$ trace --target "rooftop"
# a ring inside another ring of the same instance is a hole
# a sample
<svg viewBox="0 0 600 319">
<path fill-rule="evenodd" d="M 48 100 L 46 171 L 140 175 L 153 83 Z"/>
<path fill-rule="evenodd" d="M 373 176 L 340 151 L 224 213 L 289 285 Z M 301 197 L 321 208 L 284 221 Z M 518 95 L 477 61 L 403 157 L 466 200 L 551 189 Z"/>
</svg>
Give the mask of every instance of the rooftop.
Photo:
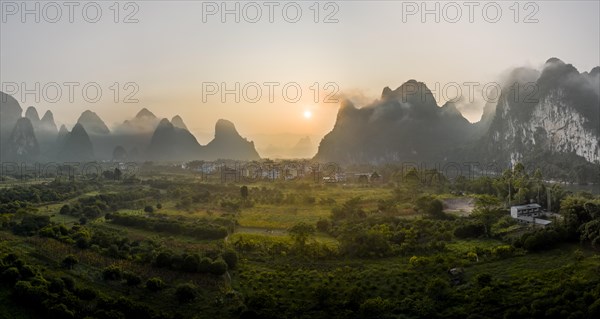
<svg viewBox="0 0 600 319">
<path fill-rule="evenodd" d="M 541 208 L 541 206 L 539 204 L 535 203 L 534 204 L 518 205 L 513 206 L 510 208 L 525 209 L 530 209 L 535 208 L 533 209 Z"/>
</svg>

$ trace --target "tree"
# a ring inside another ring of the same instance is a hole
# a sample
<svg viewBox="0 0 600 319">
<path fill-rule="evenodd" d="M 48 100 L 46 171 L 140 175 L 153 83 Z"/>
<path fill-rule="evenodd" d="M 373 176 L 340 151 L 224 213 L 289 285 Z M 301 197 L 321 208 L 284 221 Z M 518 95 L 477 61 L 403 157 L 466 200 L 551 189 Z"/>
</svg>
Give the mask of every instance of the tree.
<svg viewBox="0 0 600 319">
<path fill-rule="evenodd" d="M 91 206 L 86 206 L 84 209 L 84 215 L 87 217 L 92 219 L 100 217 L 100 216 L 102 213 L 99 207 L 95 205 Z"/>
<path fill-rule="evenodd" d="M 199 268 L 199 263 L 200 259 L 198 255 L 189 255 L 184 258 L 182 266 L 181 265 L 182 270 L 189 272 L 197 272 Z"/>
<path fill-rule="evenodd" d="M 122 275 L 122 271 L 120 267 L 115 265 L 111 265 L 103 269 L 102 273 L 103 279 L 107 281 L 110 280 L 120 280 Z"/>
<path fill-rule="evenodd" d="M 332 220 L 349 219 L 361 219 L 366 217 L 366 213 L 361 207 L 361 197 L 353 197 L 342 204 L 341 207 L 334 207 L 332 210 Z"/>
<path fill-rule="evenodd" d="M 138 286 L 140 283 L 141 285 L 141 278 L 137 274 L 129 272 L 125 272 L 122 277 L 126 280 L 126 284 L 129 286 Z"/>
<path fill-rule="evenodd" d="M 19 280 L 21 276 L 19 270 L 15 267 L 10 267 L 2 272 L 1 279 L 2 277 L 2 281 L 12 285 L 15 283 Z"/>
<path fill-rule="evenodd" d="M 409 169 L 407 173 L 402 177 L 402 183 L 406 188 L 409 194 L 410 194 L 411 200 L 415 200 L 416 196 L 420 192 L 423 185 L 422 184 L 421 178 L 417 169 L 413 167 L 413 168 Z"/>
<path fill-rule="evenodd" d="M 61 281 L 62 280 L 64 284 L 66 289 L 70 291 L 73 291 L 75 286 L 75 282 L 73 278 L 66 276 L 61 277 Z"/>
<path fill-rule="evenodd" d="M 98 294 L 96 290 L 86 287 L 81 287 L 83 288 L 79 288 L 75 289 L 75 294 L 79 299 L 88 301 L 92 300 L 96 298 Z"/>
<path fill-rule="evenodd" d="M 67 319 L 71 318 L 75 318 L 75 316 L 74 312 L 68 309 L 66 305 L 65 305 L 61 303 L 60 304 L 56 304 L 51 306 L 48 310 L 48 314 L 50 318 L 63 318 Z"/>
<path fill-rule="evenodd" d="M 477 238 L 481 236 L 486 234 L 485 229 L 485 227 L 479 222 L 475 223 L 470 223 L 463 225 L 459 225 L 454 231 L 454 235 L 458 238 Z"/>
<path fill-rule="evenodd" d="M 478 286 L 481 287 L 489 286 L 490 285 L 492 281 L 492 277 L 491 275 L 486 273 L 482 273 L 475 276 L 475 280 Z"/>
<path fill-rule="evenodd" d="M 314 235 L 316 229 L 312 225 L 302 222 L 301 222 L 291 227 L 288 231 L 290 235 L 294 241 L 297 246 L 302 250 L 304 249 L 306 242 L 310 236 Z"/>
<path fill-rule="evenodd" d="M 331 225 L 328 219 L 320 219 L 316 224 L 316 228 L 320 231 L 326 233 L 330 230 Z"/>
<path fill-rule="evenodd" d="M 165 285 L 163 281 L 159 278 L 158 277 L 154 277 L 149 279 L 146 281 L 146 288 L 151 291 L 155 292 L 163 289 Z"/>
<path fill-rule="evenodd" d="M 443 204 L 440 200 L 435 198 L 431 196 L 422 196 L 416 200 L 416 205 L 417 211 L 428 215 L 433 218 L 440 218 L 444 217 L 443 208 Z"/>
<path fill-rule="evenodd" d="M 366 299 L 360 306 L 359 313 L 360 311 L 361 318 L 385 318 L 385 316 L 393 307 L 393 303 L 386 299 L 382 299 L 380 296 L 370 299 Z"/>
<path fill-rule="evenodd" d="M 491 232 L 491 227 L 494 222 L 498 219 L 500 212 L 500 204 L 499 200 L 495 197 L 490 195 L 480 195 L 475 202 L 475 208 L 471 216 L 475 218 L 483 224 L 486 236 L 490 238 Z"/>
<path fill-rule="evenodd" d="M 429 264 L 429 260 L 427 257 L 423 257 L 413 256 L 409 259 L 409 265 L 413 268 L 421 268 L 426 266 Z"/>
<path fill-rule="evenodd" d="M 221 258 L 214 260 L 210 265 L 209 272 L 214 275 L 219 276 L 220 276 L 226 273 L 228 268 L 227 267 L 227 263 L 222 259 Z"/>
<path fill-rule="evenodd" d="M 122 172 L 119 168 L 115 168 L 114 173 L 114 179 L 117 180 L 121 180 L 122 176 Z"/>
<path fill-rule="evenodd" d="M 248 187 L 244 185 L 240 189 L 241 196 L 244 200 L 247 199 L 248 195 Z"/>
<path fill-rule="evenodd" d="M 191 301 L 196 298 L 197 293 L 196 288 L 194 285 L 187 283 L 189 284 L 182 284 L 177 287 L 175 292 L 175 296 L 176 296 L 179 302 L 183 303 Z"/>
<path fill-rule="evenodd" d="M 160 267 L 164 267 L 166 268 L 171 266 L 172 262 L 172 257 L 171 253 L 167 252 L 162 252 L 158 254 L 155 260 L 155 266 Z"/>
<path fill-rule="evenodd" d="M 600 247 L 600 220 L 596 219 L 591 221 L 584 224 L 581 228 L 581 235 L 580 239 L 582 242 L 589 241 L 594 248 Z"/>
<path fill-rule="evenodd" d="M 439 303 L 444 302 L 447 298 L 450 293 L 450 286 L 447 280 L 444 280 L 440 278 L 435 278 L 428 282 L 426 286 L 426 292 L 429 297 Z"/>
<path fill-rule="evenodd" d="M 147 213 L 152 213 L 154 212 L 154 208 L 152 206 L 148 205 L 146 207 L 145 205 L 144 211 Z"/>
<path fill-rule="evenodd" d="M 50 284 L 48 287 L 49 292 L 54 293 L 61 293 L 64 291 L 65 287 L 65 285 L 63 281 L 59 279 L 55 278 L 54 278 L 50 280 Z"/>
<path fill-rule="evenodd" d="M 67 204 L 66 204 L 62 206 L 59 213 L 62 215 L 69 215 L 71 213 L 71 209 L 69 205 Z"/>
<path fill-rule="evenodd" d="M 68 255 L 63 259 L 62 263 L 63 267 L 68 268 L 66 269 L 71 269 L 79 262 L 77 258 L 73 255 Z"/>
<path fill-rule="evenodd" d="M 236 251 L 232 249 L 226 249 L 226 250 L 222 252 L 221 256 L 223 259 L 227 264 L 228 269 L 233 269 L 237 266 L 238 260 L 238 255 Z"/>
</svg>

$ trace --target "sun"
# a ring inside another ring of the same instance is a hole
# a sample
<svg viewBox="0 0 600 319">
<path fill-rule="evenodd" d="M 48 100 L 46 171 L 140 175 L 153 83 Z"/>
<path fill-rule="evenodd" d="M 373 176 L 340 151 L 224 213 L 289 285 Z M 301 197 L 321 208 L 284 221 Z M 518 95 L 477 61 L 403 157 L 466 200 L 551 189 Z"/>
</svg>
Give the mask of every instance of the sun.
<svg viewBox="0 0 600 319">
<path fill-rule="evenodd" d="M 305 110 L 307 111 L 304 111 L 303 115 L 305 119 L 310 119 L 312 116 L 312 112 L 309 110 Z"/>
</svg>

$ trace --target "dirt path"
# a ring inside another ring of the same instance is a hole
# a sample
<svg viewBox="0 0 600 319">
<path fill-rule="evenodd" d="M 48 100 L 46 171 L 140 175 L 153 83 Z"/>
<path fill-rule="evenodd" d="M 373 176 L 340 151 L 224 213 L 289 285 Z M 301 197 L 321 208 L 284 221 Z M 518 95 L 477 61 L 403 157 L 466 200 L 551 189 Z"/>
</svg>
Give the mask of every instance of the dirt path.
<svg viewBox="0 0 600 319">
<path fill-rule="evenodd" d="M 239 227 L 236 227 L 235 233 L 245 233 L 258 234 L 273 235 L 280 236 L 285 235 L 287 234 L 287 230 L 283 229 L 273 228 L 251 227 L 237 226 Z"/>
<path fill-rule="evenodd" d="M 444 212 L 448 213 L 452 213 L 461 216 L 468 216 L 473 211 L 474 207 L 474 198 L 470 197 L 462 197 L 456 198 L 445 199 L 442 201 L 444 206 Z"/>
</svg>

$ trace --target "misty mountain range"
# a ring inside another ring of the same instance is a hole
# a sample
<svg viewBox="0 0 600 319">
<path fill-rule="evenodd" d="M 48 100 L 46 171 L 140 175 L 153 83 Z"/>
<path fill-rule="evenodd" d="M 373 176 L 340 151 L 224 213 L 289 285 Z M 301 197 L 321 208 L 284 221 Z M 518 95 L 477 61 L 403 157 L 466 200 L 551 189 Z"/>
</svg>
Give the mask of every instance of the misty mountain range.
<svg viewBox="0 0 600 319">
<path fill-rule="evenodd" d="M 271 158 L 286 158 L 290 159 L 299 158 L 309 158 L 313 157 L 316 151 L 316 145 L 312 141 L 310 137 L 306 136 L 298 138 L 295 134 L 291 136 L 286 136 L 283 133 L 284 137 L 283 140 L 277 145 L 270 144 L 266 147 L 259 150 L 262 155 Z M 291 142 L 295 138 L 295 143 Z M 282 146 L 280 145 L 287 145 L 288 146 Z"/>
<path fill-rule="evenodd" d="M 431 92 L 423 82 L 409 80 L 396 89 L 384 88 L 379 99 L 359 108 L 348 100 L 341 103 L 333 130 L 322 139 L 314 159 L 318 161 L 333 161 L 343 164 L 369 163 L 374 164 L 403 161 L 445 163 L 451 161 L 476 161 L 506 167 L 520 161 L 532 167 L 539 167 L 556 172 L 557 177 L 582 179 L 598 177 L 600 125 L 600 66 L 582 74 L 574 67 L 556 58 L 550 58 L 541 69 L 515 68 L 504 82 L 502 91 L 497 103 L 486 103 L 480 122 L 471 123 L 464 118 L 454 103 L 449 102 L 439 107 Z M 231 122 L 222 119 L 216 123 L 214 139 L 206 145 L 200 145 L 180 116 L 174 116 L 171 120 L 158 118 L 147 109 L 142 109 L 134 118 L 126 120 L 111 131 L 97 114 L 89 110 L 82 113 L 73 129 L 69 132 L 64 125 L 57 129 L 52 113 L 48 110 L 41 119 L 35 107 L 29 107 L 22 117 L 22 108 L 14 98 L 1 92 L 0 116 L 1 160 L 130 160 L 181 161 L 194 159 L 211 160 L 221 159 L 250 160 L 261 159 L 253 143 L 242 137 Z M 308 136 L 291 149 L 300 157 L 310 157 L 311 142 Z"/>
<path fill-rule="evenodd" d="M 319 161 L 332 161 L 348 164 L 369 163 L 376 164 L 399 161 L 419 163 L 428 162 L 431 168 L 433 163 L 464 162 L 478 162 L 485 166 L 508 167 L 519 161 L 530 167 L 542 168 L 549 176 L 582 182 L 600 179 L 599 169 L 600 159 L 599 143 L 600 133 L 600 67 L 596 67 L 589 72 L 579 73 L 575 67 L 556 58 L 550 58 L 540 71 L 529 68 L 514 69 L 504 84 L 497 103 L 486 103 L 481 121 L 472 124 L 465 119 L 451 102 L 439 107 L 430 91 L 425 84 L 411 79 L 395 90 L 385 87 L 379 100 L 360 108 L 347 101 L 342 102 L 333 130 L 324 137 L 314 158 Z"/>
<path fill-rule="evenodd" d="M 57 129 L 52 112 L 47 110 L 41 120 L 35 107 L 29 107 L 25 113 L 25 117 L 21 117 L 22 109 L 18 102 L 11 96 L 0 92 L 0 116 L 1 122 L 0 139 L 1 161 L 82 161 L 105 160 L 132 161 L 183 161 L 196 159 L 207 160 L 227 159 L 242 160 L 256 160 L 260 159 L 253 142 L 247 140 L 238 133 L 233 123 L 221 119 L 215 124 L 215 138 L 205 146 L 199 144 L 196 139 L 188 130 L 182 118 L 177 115 L 170 120 L 157 118 L 153 113 L 144 108 L 132 119 L 126 120 L 111 131 L 101 118 L 94 111 L 86 110 L 81 114 L 76 124 L 70 131 L 63 125 Z"/>
</svg>

